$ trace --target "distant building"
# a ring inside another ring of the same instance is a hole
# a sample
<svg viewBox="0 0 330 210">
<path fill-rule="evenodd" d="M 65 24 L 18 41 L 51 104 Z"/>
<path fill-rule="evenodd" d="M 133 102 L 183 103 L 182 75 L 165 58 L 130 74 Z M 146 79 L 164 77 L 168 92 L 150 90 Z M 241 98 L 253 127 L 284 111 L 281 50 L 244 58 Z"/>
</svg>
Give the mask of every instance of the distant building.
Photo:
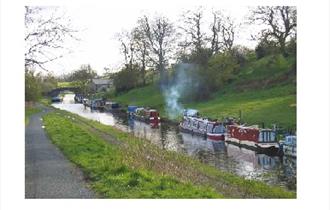
<svg viewBox="0 0 330 210">
<path fill-rule="evenodd" d="M 110 89 L 113 85 L 113 81 L 108 79 L 92 79 L 91 85 L 91 89 L 95 92 L 106 91 Z"/>
</svg>

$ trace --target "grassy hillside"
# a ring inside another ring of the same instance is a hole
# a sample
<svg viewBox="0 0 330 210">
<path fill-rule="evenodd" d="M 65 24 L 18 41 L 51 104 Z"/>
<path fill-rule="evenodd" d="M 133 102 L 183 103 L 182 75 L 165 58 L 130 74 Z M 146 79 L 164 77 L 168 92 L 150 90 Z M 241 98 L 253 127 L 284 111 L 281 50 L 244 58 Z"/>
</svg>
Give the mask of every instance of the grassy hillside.
<svg viewBox="0 0 330 210">
<path fill-rule="evenodd" d="M 265 123 L 266 127 L 275 123 L 283 127 L 290 128 L 295 127 L 296 123 L 296 78 L 294 70 L 295 60 L 293 57 L 285 58 L 280 55 L 271 55 L 258 60 L 253 61 L 247 64 L 239 73 L 233 81 L 222 89 L 215 93 L 211 99 L 207 101 L 183 104 L 185 108 L 197 108 L 203 115 L 220 119 L 224 117 L 231 116 L 239 117 L 239 111 L 242 111 L 242 117 L 243 121 L 249 124 L 259 123 L 257 124 Z M 134 89 L 113 99 L 125 105 L 133 104 L 140 106 L 149 106 L 159 109 L 163 117 L 168 117 L 164 110 L 164 98 L 158 89 L 154 84 L 146 87 Z"/>
</svg>

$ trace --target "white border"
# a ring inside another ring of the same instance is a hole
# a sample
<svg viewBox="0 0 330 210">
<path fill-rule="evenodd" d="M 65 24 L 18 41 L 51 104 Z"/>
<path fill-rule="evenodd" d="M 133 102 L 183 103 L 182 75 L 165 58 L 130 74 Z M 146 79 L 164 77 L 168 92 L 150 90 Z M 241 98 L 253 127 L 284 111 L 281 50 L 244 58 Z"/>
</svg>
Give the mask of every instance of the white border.
<svg viewBox="0 0 330 210">
<path fill-rule="evenodd" d="M 290 200 L 258 200 L 241 199 L 237 200 L 128 200 L 111 200 L 107 199 L 89 200 L 54 199 L 50 200 L 24 200 L 24 89 L 23 36 L 24 32 L 23 13 L 25 4 L 44 5 L 63 5 L 68 3 L 64 0 L 50 1 L 40 0 L 23 2 L 9 1 L 1 1 L 1 44 L 1 79 L 0 85 L 1 95 L 1 110 L 0 117 L 1 126 L 0 165 L 1 209 L 61 209 L 105 209 L 114 208 L 165 209 L 181 208 L 188 209 L 265 209 L 269 210 L 276 209 L 297 209 L 301 210 L 320 209 L 329 209 L 329 187 L 329 127 L 329 26 L 329 1 L 287 1 L 279 0 L 275 1 L 237 0 L 226 1 L 212 0 L 208 4 L 219 5 L 223 4 L 240 5 L 298 5 L 298 101 L 297 105 L 298 141 L 298 198 Z M 172 5 L 183 6 L 187 4 L 204 5 L 205 1 L 198 0 L 182 1 L 126 1 L 121 0 L 121 5 L 128 5 L 133 7 L 137 5 L 174 6 Z M 73 4 L 98 3 L 94 2 L 69 1 Z M 115 2 L 105 2 L 115 4 Z"/>
</svg>

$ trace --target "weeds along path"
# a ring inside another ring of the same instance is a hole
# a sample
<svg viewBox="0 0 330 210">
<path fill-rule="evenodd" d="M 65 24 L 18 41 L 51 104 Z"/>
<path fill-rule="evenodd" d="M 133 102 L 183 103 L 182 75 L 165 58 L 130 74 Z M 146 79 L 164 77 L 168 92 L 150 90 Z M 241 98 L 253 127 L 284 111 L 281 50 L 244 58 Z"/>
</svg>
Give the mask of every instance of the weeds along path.
<svg viewBox="0 0 330 210">
<path fill-rule="evenodd" d="M 135 137 L 132 134 L 126 133 L 110 126 L 103 125 L 95 121 L 89 120 L 69 112 L 60 110 L 56 110 L 56 114 L 60 117 L 64 118 L 88 133 L 96 136 L 109 144 L 114 145 L 117 151 L 121 154 L 122 158 L 123 164 L 133 170 L 146 170 L 161 176 L 165 175 L 173 177 L 181 182 L 186 183 L 190 182 L 197 185 L 206 186 L 210 187 L 214 189 L 223 196 L 233 198 L 256 198 L 271 197 L 275 198 L 288 197 L 295 197 L 295 193 L 286 191 L 278 187 L 272 187 L 260 182 L 248 180 L 242 178 L 219 170 L 207 165 L 200 163 L 199 161 L 185 155 L 170 151 L 164 151 L 146 140 Z"/>
<path fill-rule="evenodd" d="M 38 106 L 42 111 L 31 116 L 29 123 L 25 131 L 25 198 L 91 198 L 95 197 L 95 193 L 89 189 L 82 173 L 80 169 L 74 166 L 61 152 L 56 146 L 52 144 L 48 137 L 45 133 L 41 119 L 41 117 L 51 111 L 49 108 L 42 106 Z"/>
</svg>

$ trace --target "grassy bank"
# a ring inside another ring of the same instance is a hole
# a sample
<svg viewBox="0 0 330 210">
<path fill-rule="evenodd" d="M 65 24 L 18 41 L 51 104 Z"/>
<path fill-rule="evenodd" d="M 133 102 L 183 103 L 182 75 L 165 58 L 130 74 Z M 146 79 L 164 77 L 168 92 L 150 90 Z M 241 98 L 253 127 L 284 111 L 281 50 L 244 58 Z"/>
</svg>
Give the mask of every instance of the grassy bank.
<svg viewBox="0 0 330 210">
<path fill-rule="evenodd" d="M 286 58 L 280 55 L 271 55 L 255 61 L 250 61 L 246 66 L 242 67 L 240 71 L 230 84 L 225 85 L 222 89 L 215 92 L 209 100 L 201 101 L 192 103 L 182 104 L 186 108 L 196 108 L 205 116 L 221 119 L 230 116 L 238 117 L 241 111 L 243 122 L 250 124 L 264 124 L 269 127 L 273 124 L 286 128 L 296 128 L 296 76 L 294 71 L 295 59 L 293 56 Z M 140 106 L 149 106 L 158 109 L 163 117 L 168 118 L 165 108 L 165 100 L 163 96 L 156 85 L 150 85 L 145 87 L 134 89 L 124 94 L 119 95 L 112 99 L 124 105 L 132 104 Z"/>
<path fill-rule="evenodd" d="M 78 86 L 77 82 L 58 82 L 57 85 L 59 88 L 70 87 L 77 87 Z"/>
<path fill-rule="evenodd" d="M 25 125 L 28 125 L 29 124 L 29 120 L 30 116 L 41 111 L 41 109 L 36 107 L 32 105 L 28 106 L 25 106 Z"/>
<path fill-rule="evenodd" d="M 248 180 L 242 178 L 228 173 L 222 172 L 210 166 L 200 163 L 199 161 L 182 154 L 163 150 L 145 140 L 140 139 L 109 126 L 102 125 L 97 122 L 88 120 L 67 112 L 57 111 L 49 114 L 44 117 L 45 126 L 48 133 L 53 142 L 58 146 L 70 160 L 82 168 L 86 176 L 90 181 L 92 188 L 105 197 L 136 198 L 218 198 L 222 197 L 231 198 L 295 198 L 295 193 L 287 191 L 282 188 L 269 186 L 261 182 Z"/>
<path fill-rule="evenodd" d="M 232 116 L 239 117 L 239 112 L 241 111 L 243 121 L 249 124 L 260 123 L 265 123 L 266 126 L 270 126 L 274 123 L 283 127 L 287 127 L 291 128 L 296 126 L 296 93 L 294 85 L 287 84 L 283 86 L 276 86 L 271 88 L 255 90 L 247 90 L 243 92 L 235 92 L 232 90 L 222 91 L 216 94 L 213 99 L 203 102 L 184 104 L 184 107 L 195 108 L 199 110 L 204 116 L 221 119 L 227 116 Z M 150 86 L 142 88 L 136 89 L 113 99 L 124 105 L 134 104 L 140 106 L 149 106 L 158 109 L 163 117 L 168 117 L 164 105 L 165 103 L 161 93 L 157 89 L 156 87 Z"/>
</svg>

